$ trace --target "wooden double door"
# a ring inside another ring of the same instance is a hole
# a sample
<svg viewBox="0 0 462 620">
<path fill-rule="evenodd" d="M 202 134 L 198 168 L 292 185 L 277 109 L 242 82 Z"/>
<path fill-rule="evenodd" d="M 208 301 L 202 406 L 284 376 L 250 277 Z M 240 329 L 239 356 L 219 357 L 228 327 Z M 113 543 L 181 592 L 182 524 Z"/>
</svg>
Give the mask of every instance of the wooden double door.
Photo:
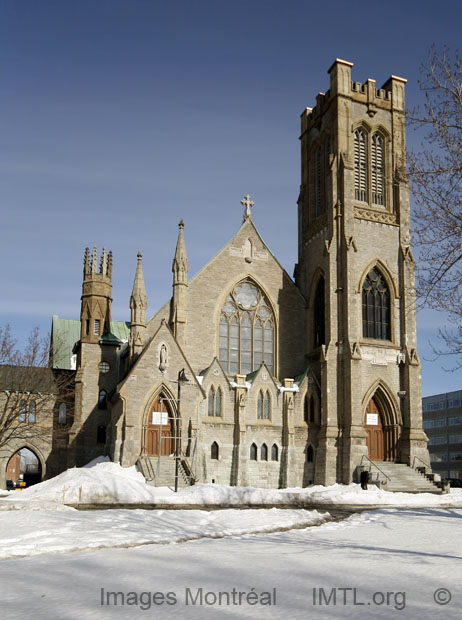
<svg viewBox="0 0 462 620">
<path fill-rule="evenodd" d="M 145 429 L 145 451 L 148 455 L 155 456 L 167 456 L 172 455 L 175 451 L 175 419 L 168 401 L 161 395 L 159 395 L 152 406 L 148 418 L 148 423 Z"/>
</svg>

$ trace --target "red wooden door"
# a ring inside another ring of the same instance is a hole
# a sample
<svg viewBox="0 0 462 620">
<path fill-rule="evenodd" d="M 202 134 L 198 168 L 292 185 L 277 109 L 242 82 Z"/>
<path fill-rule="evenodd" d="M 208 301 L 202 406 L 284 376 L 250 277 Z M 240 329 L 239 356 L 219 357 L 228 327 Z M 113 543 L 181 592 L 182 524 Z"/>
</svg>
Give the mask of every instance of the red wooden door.
<svg viewBox="0 0 462 620">
<path fill-rule="evenodd" d="M 12 455 L 8 462 L 7 466 L 6 479 L 8 480 L 12 480 L 16 483 L 19 478 L 20 472 L 20 461 L 21 463 L 20 451 L 18 451 Z"/>
<path fill-rule="evenodd" d="M 174 451 L 174 420 L 167 402 L 169 401 L 161 400 L 161 396 L 158 396 L 151 409 L 146 430 L 145 447 L 148 454 L 154 456 L 162 455 L 163 456 L 170 456 Z"/>
<path fill-rule="evenodd" d="M 366 409 L 365 427 L 367 434 L 367 439 L 368 455 L 371 460 L 376 460 L 380 461 L 384 460 L 384 437 L 381 414 L 376 402 L 373 397 L 369 402 Z"/>
</svg>

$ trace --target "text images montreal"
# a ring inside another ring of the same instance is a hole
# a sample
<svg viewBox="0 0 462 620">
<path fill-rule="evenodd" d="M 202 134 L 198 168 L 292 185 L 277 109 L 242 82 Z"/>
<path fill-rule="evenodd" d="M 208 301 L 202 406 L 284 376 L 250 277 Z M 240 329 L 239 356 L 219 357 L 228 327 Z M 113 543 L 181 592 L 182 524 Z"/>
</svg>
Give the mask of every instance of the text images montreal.
<svg viewBox="0 0 462 620">
<path fill-rule="evenodd" d="M 145 611 L 152 607 L 181 605 L 192 606 L 235 606 L 276 605 L 276 588 L 272 588 L 266 591 L 260 591 L 253 587 L 246 591 L 239 590 L 235 587 L 224 591 L 214 591 L 200 587 L 192 588 L 187 587 L 180 591 L 109 591 L 104 588 L 100 588 L 100 606 L 129 606 L 138 607 Z"/>
</svg>

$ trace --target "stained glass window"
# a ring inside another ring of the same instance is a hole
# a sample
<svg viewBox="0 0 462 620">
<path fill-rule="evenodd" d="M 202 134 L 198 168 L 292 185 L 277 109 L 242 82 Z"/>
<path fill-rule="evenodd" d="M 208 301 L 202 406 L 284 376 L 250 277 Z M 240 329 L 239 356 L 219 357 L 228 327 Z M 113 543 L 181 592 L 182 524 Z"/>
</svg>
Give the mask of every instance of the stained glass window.
<svg viewBox="0 0 462 620">
<path fill-rule="evenodd" d="M 219 327 L 219 359 L 226 372 L 233 374 L 248 374 L 259 367 L 263 360 L 273 374 L 275 362 L 274 358 L 275 328 L 274 317 L 268 301 L 260 289 L 250 281 L 245 281 L 238 284 L 228 296 L 222 309 Z"/>
</svg>

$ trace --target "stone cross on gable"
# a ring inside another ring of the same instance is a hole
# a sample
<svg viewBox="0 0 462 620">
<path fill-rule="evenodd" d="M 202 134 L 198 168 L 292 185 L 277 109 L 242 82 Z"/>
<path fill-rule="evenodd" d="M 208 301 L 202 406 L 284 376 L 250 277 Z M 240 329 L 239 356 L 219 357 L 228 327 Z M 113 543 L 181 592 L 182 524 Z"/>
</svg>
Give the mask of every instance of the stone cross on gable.
<svg viewBox="0 0 462 620">
<path fill-rule="evenodd" d="M 255 203 L 252 201 L 249 194 L 247 194 L 241 202 L 241 204 L 246 207 L 245 208 L 244 221 L 251 218 L 251 213 L 250 208 L 254 206 Z"/>
</svg>

